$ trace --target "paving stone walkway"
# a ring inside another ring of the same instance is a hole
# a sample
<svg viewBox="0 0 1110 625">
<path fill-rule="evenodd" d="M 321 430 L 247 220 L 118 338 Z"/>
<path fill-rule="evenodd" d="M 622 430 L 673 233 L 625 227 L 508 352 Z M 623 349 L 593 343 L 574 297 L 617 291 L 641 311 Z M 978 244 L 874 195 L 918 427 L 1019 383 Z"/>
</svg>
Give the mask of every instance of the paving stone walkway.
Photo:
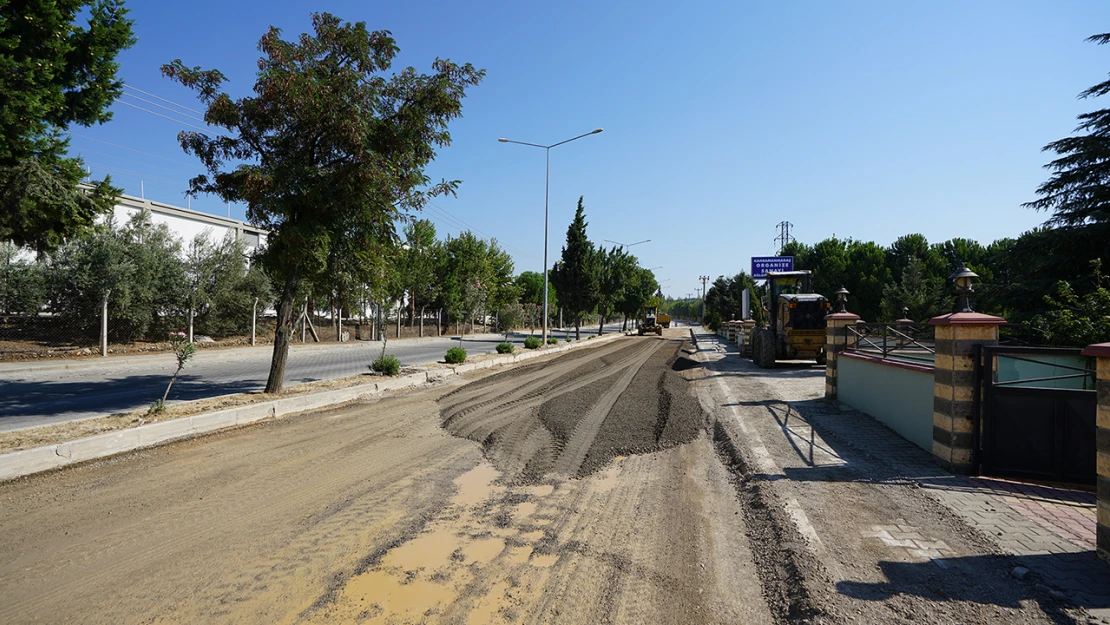
<svg viewBox="0 0 1110 625">
<path fill-rule="evenodd" d="M 1025 484 L 990 478 L 958 476 L 944 471 L 935 464 L 931 455 L 869 416 L 839 402 L 825 402 L 824 410 L 816 414 L 802 413 L 821 433 L 872 457 L 891 469 L 891 474 L 882 478 L 914 481 L 928 494 L 994 542 L 1004 552 L 1015 556 L 1019 564 L 1036 575 L 1050 588 L 1060 593 L 1075 606 L 1086 610 L 1099 622 L 1110 623 L 1110 566 L 1095 556 L 1095 495 L 1089 492 Z"/>
</svg>

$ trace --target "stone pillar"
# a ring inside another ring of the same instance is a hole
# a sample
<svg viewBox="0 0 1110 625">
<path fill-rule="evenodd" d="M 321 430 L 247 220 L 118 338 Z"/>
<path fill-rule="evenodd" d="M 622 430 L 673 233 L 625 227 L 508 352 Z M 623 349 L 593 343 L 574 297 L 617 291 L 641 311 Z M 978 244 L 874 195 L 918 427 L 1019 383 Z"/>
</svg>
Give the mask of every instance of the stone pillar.
<svg viewBox="0 0 1110 625">
<path fill-rule="evenodd" d="M 831 313 L 825 317 L 826 322 L 827 334 L 825 350 L 826 354 L 826 374 L 825 397 L 834 400 L 837 396 L 837 358 L 839 353 L 845 349 L 846 345 L 845 327 L 857 324 L 861 320 L 858 315 L 848 312 Z"/>
<path fill-rule="evenodd" d="M 1003 318 L 972 312 L 943 315 L 930 320 L 929 324 L 935 326 L 935 352 L 933 454 L 944 468 L 957 473 L 969 474 L 972 470 L 974 373 L 974 354 L 976 345 L 993 345 L 998 343 L 998 326 L 1007 323 Z"/>
<path fill-rule="evenodd" d="M 737 342 L 741 355 L 751 356 L 751 341 L 752 333 L 756 325 L 754 320 L 750 319 L 746 319 L 739 322 L 740 326 L 737 330 Z"/>
<path fill-rule="evenodd" d="M 1110 342 L 1088 346 L 1081 354 L 1097 358 L 1096 454 L 1097 458 L 1097 525 L 1096 536 L 1098 557 L 1110 563 Z"/>
</svg>

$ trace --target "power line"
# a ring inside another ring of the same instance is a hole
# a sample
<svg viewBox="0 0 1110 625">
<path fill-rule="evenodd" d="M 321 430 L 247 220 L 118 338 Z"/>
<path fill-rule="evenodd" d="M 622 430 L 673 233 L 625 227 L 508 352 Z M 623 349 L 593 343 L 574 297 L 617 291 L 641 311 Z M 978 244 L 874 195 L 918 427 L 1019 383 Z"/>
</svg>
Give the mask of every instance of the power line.
<svg viewBox="0 0 1110 625">
<path fill-rule="evenodd" d="M 203 114 L 203 112 L 185 106 L 143 90 L 139 89 L 124 82 L 124 87 L 148 96 L 173 105 L 185 110 L 199 114 Z"/>
<path fill-rule="evenodd" d="M 184 175 L 184 172 L 154 165 L 141 161 L 130 159 L 92 150 L 87 151 L 79 151 L 79 154 L 94 154 L 105 157 L 142 165 L 168 172 Z"/>
<path fill-rule="evenodd" d="M 132 104 L 123 100 L 117 100 L 118 104 L 123 104 L 139 110 L 174 122 L 185 126 L 193 128 L 210 135 L 219 135 L 220 133 L 188 123 L 182 121 Z"/>
<path fill-rule="evenodd" d="M 208 123 L 202 118 L 188 114 L 140 97 L 129 93 L 124 93 L 123 96 L 133 98 L 139 101 L 171 112 L 176 115 L 177 115 L 205 123 Z"/>
<path fill-rule="evenodd" d="M 95 162 L 89 162 L 88 165 L 96 168 L 109 170 L 109 174 L 115 172 L 139 177 L 141 179 L 145 179 L 154 180 L 172 183 L 181 183 L 181 179 L 170 179 L 123 168 L 113 165 Z"/>
<path fill-rule="evenodd" d="M 87 140 L 92 141 L 125 150 L 166 161 L 189 166 L 195 166 L 195 163 L 188 163 L 168 158 L 147 152 L 109 142 L 98 139 L 77 133 L 70 133 L 75 136 Z"/>
<path fill-rule="evenodd" d="M 511 246 L 499 241 L 495 238 L 476 228 L 439 206 L 429 201 L 429 211 L 433 214 L 438 214 L 442 218 L 447 219 L 454 223 L 459 228 L 461 233 L 463 228 L 476 233 L 488 241 L 497 241 L 500 246 L 509 251 L 538 260 L 542 260 L 537 256 L 515 247 Z"/>
</svg>

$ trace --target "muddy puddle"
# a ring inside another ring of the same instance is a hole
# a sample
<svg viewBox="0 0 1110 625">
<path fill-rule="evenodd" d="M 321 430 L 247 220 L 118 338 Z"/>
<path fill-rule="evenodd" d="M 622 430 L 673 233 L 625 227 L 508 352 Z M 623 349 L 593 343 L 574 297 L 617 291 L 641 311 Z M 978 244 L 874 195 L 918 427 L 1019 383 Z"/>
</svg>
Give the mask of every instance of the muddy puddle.
<svg viewBox="0 0 1110 625">
<path fill-rule="evenodd" d="M 556 493 L 553 484 L 525 486 L 514 489 L 499 482 L 501 474 L 490 464 L 484 461 L 455 480 L 456 491 L 448 506 L 416 535 L 387 552 L 374 567 L 347 580 L 330 604 L 313 614 L 308 622 L 383 624 L 438 621 L 454 613 L 465 613 L 467 623 L 498 623 L 496 615 L 510 610 L 515 603 L 503 600 L 510 595 L 521 601 L 528 594 L 518 587 L 520 574 L 530 569 L 543 571 L 554 566 L 559 556 L 544 552 L 543 542 L 549 539 L 542 526 L 551 524 L 551 518 L 535 518 L 545 511 L 538 500 Z"/>
</svg>

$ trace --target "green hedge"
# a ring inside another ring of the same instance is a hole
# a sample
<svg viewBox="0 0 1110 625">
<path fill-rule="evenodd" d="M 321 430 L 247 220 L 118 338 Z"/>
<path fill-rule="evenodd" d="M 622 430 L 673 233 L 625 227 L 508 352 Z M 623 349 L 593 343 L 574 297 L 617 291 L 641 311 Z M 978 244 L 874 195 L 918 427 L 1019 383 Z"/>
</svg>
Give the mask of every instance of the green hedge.
<svg viewBox="0 0 1110 625">
<path fill-rule="evenodd" d="M 445 361 L 450 364 L 458 364 L 464 362 L 467 356 L 467 352 L 464 348 L 455 346 L 447 350 L 445 357 Z"/>
<path fill-rule="evenodd" d="M 374 360 L 370 366 L 370 370 L 389 376 L 393 376 L 398 374 L 401 365 L 397 357 L 393 355 L 385 355 Z"/>
</svg>

